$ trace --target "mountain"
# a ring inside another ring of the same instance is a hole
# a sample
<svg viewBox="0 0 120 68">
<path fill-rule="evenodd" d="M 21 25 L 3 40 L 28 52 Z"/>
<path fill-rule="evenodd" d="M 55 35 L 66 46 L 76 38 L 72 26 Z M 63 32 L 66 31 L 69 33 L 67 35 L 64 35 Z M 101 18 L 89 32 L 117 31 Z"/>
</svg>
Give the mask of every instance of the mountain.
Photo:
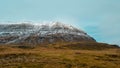
<svg viewBox="0 0 120 68">
<path fill-rule="evenodd" d="M 61 42 L 75 42 L 86 41 L 95 42 L 96 40 L 90 36 L 85 32 L 84 31 L 74 27 L 70 25 L 64 24 L 60 22 L 51 22 L 53 23 L 41 24 L 31 24 L 27 23 L 15 24 L 0 24 L 0 43 L 3 44 L 17 43 L 21 43 L 36 44 L 50 43 Z"/>
<path fill-rule="evenodd" d="M 119 68 L 120 66 L 120 47 L 117 45 L 110 45 L 112 44 L 102 43 L 96 42 L 96 40 L 90 36 L 85 32 L 84 31 L 74 27 L 70 25 L 63 24 L 59 22 L 53 22 L 45 24 L 29 24 L 30 22 L 26 23 L 16 24 L 0 24 L 0 68 Z"/>
</svg>

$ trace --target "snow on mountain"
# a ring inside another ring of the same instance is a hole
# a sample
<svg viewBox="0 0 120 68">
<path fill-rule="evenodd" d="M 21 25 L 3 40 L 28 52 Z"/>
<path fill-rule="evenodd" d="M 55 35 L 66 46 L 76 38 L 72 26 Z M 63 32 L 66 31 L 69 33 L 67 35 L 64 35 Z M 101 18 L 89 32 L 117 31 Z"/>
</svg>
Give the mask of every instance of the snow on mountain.
<svg viewBox="0 0 120 68">
<path fill-rule="evenodd" d="M 31 24 L 27 23 L 11 24 L 0 24 L 0 43 L 23 43 L 21 42 L 32 43 L 36 44 L 40 43 L 49 42 L 66 41 L 96 41 L 86 33 L 85 32 L 70 25 L 67 25 L 60 22 L 50 22 L 52 23 L 40 24 Z"/>
</svg>

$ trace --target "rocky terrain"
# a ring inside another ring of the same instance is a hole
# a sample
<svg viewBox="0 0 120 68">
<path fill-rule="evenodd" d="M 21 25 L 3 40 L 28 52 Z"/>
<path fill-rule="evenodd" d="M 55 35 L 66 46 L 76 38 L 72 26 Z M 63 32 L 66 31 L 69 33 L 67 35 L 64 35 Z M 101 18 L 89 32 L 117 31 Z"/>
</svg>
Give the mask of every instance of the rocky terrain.
<svg viewBox="0 0 120 68">
<path fill-rule="evenodd" d="M 15 24 L 0 24 L 0 44 L 4 44 L 17 43 L 21 43 L 36 44 L 49 43 L 64 42 L 75 42 L 86 41 L 90 41 L 95 42 L 95 39 L 90 36 L 85 32 L 70 25 L 63 24 L 60 22 L 51 22 L 53 23 L 41 24 L 36 24 L 38 25 L 25 23 Z"/>
</svg>

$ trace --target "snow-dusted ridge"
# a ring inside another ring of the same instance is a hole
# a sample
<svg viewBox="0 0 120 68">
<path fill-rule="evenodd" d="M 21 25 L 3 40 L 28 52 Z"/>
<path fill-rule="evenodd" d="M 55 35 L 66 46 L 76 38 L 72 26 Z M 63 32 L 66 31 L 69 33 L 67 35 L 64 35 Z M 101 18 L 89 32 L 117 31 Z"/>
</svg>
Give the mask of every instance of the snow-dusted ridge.
<svg viewBox="0 0 120 68">
<path fill-rule="evenodd" d="M 61 39 L 63 39 L 65 41 L 75 41 L 76 39 L 80 40 L 84 39 L 82 40 L 95 41 L 93 38 L 88 35 L 83 31 L 74 27 L 70 25 L 64 24 L 60 22 L 54 22 L 39 24 L 34 23 L 36 24 L 34 24 L 30 22 L 31 23 L 27 22 L 21 22 L 23 23 L 11 24 L 13 23 L 9 24 L 0 24 L 0 43 L 9 43 L 13 42 L 11 43 L 15 42 L 13 43 L 20 42 L 24 42 L 27 38 L 35 36 L 38 39 L 35 41 L 38 41 L 38 43 L 42 41 L 46 41 L 44 40 L 47 39 L 48 39 L 48 42 L 52 42 L 50 41 L 52 40 L 56 40 L 56 38 Z M 43 38 L 44 38 L 44 39 L 40 39 Z M 30 38 L 29 40 L 31 40 Z M 52 41 L 53 42 L 55 41 Z"/>
</svg>

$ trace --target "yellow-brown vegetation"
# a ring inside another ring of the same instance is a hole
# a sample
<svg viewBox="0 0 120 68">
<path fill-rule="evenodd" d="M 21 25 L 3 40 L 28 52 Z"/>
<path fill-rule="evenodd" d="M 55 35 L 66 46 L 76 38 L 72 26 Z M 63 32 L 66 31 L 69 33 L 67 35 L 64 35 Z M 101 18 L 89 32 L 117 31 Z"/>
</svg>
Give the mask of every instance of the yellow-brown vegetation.
<svg viewBox="0 0 120 68">
<path fill-rule="evenodd" d="M 71 43 L 56 43 L 43 46 L 37 45 L 39 46 L 34 47 L 24 46 L 20 45 L 22 46 L 10 45 L 0 45 L 0 68 L 120 68 L 120 51 L 118 47 L 116 46 L 112 46 L 107 44 L 99 43 L 92 43 L 94 42 L 88 43 L 83 42 L 81 43 L 75 43 L 69 42 Z"/>
</svg>

